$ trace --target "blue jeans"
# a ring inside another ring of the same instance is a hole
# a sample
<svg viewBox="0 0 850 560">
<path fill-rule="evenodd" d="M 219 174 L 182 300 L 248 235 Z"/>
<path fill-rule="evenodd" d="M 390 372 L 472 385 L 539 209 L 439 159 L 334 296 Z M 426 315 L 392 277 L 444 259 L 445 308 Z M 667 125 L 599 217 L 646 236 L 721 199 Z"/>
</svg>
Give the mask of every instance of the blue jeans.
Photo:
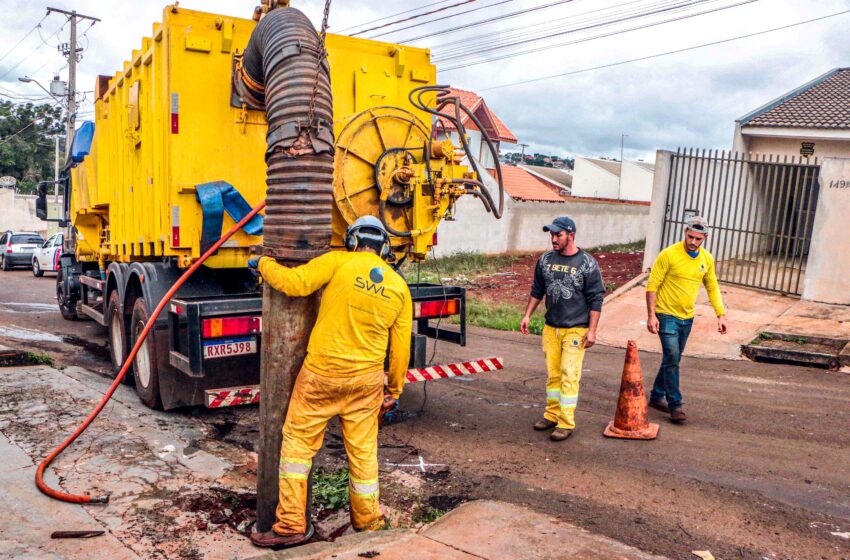
<svg viewBox="0 0 850 560">
<path fill-rule="evenodd" d="M 680 374 L 679 363 L 692 327 L 693 319 L 679 319 L 671 315 L 661 314 L 655 314 L 659 321 L 659 335 L 663 351 L 663 358 L 651 392 L 650 399 L 654 401 L 661 401 L 665 398 L 670 409 L 681 407 L 683 401 L 679 386 L 679 380 Z"/>
</svg>

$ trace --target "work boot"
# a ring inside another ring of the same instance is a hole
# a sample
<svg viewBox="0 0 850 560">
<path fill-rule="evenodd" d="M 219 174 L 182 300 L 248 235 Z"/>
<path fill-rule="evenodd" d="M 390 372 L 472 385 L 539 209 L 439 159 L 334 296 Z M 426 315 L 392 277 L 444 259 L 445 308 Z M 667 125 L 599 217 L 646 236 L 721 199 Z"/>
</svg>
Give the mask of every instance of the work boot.
<svg viewBox="0 0 850 560">
<path fill-rule="evenodd" d="M 572 434 L 573 430 L 569 429 L 557 428 L 550 435 L 550 440 L 555 441 L 563 441 L 569 438 Z"/>
<path fill-rule="evenodd" d="M 545 418 L 543 418 L 535 423 L 533 426 L 534 430 L 539 431 L 543 431 L 548 430 L 555 427 L 558 424 Z"/>
<path fill-rule="evenodd" d="M 664 401 L 650 399 L 648 405 L 650 407 L 658 410 L 665 413 L 670 413 L 670 409 Z"/>
<path fill-rule="evenodd" d="M 355 528 L 355 531 L 360 532 L 366 532 L 387 530 L 392 528 L 392 527 L 389 521 L 386 517 L 382 515 L 382 516 L 370 523 L 364 527 L 359 529 Z"/>
<path fill-rule="evenodd" d="M 687 422 L 687 416 L 683 411 L 681 407 L 677 407 L 670 410 L 670 418 L 673 423 L 679 424 L 683 424 Z"/>
<path fill-rule="evenodd" d="M 304 533 L 280 535 L 271 530 L 266 532 L 251 532 L 250 539 L 255 546 L 267 548 L 282 548 L 304 544 L 306 541 L 306 536 Z"/>
</svg>

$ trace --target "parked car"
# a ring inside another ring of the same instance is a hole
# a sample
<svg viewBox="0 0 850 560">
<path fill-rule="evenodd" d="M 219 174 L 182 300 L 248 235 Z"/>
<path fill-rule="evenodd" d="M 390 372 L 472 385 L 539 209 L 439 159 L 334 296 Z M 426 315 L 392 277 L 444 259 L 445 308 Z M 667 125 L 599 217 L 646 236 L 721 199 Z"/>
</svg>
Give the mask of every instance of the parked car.
<svg viewBox="0 0 850 560">
<path fill-rule="evenodd" d="M 34 251 L 32 258 L 32 271 L 34 276 L 38 277 L 42 277 L 45 272 L 56 272 L 59 268 L 59 258 L 62 251 L 63 237 L 63 233 L 57 233 L 49 238 L 42 246 Z"/>
<path fill-rule="evenodd" d="M 38 233 L 30 232 L 17 232 L 7 231 L 0 236 L 0 266 L 5 272 L 15 266 L 31 266 L 34 251 L 40 247 L 45 243 L 44 239 Z"/>
</svg>

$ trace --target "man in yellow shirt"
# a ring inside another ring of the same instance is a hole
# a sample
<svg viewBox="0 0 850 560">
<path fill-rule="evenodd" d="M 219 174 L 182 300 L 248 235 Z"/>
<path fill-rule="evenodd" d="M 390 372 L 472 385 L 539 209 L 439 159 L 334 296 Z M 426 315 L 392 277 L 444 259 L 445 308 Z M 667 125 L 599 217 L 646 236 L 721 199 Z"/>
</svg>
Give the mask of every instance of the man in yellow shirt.
<svg viewBox="0 0 850 560">
<path fill-rule="evenodd" d="M 727 331 L 725 311 L 716 276 L 713 256 L 701 246 L 709 235 L 709 226 L 703 217 L 692 217 L 686 224 L 684 240 L 668 247 L 659 254 L 652 267 L 646 290 L 646 298 L 648 315 L 647 326 L 649 332 L 659 335 L 663 351 L 663 357 L 650 397 L 649 406 L 670 414 L 674 423 L 686 423 L 687 417 L 682 409 L 683 400 L 679 387 L 679 365 L 692 325 L 696 300 L 700 284 L 704 284 L 717 318 L 717 331 L 724 335 Z"/>
<path fill-rule="evenodd" d="M 280 491 L 275 524 L 270 532 L 252 534 L 251 540 L 257 546 L 280 547 L 301 544 L 305 541 L 307 482 L 313 458 L 321 446 L 326 426 L 331 417 L 339 416 L 349 464 L 349 494 L 352 526 L 357 530 L 383 529 L 387 524 L 379 509 L 377 441 L 379 409 L 390 409 L 402 393 L 409 361 L 413 306 L 407 283 L 384 261 L 391 254 L 388 234 L 377 217 L 367 216 L 357 220 L 346 232 L 346 252 L 332 251 L 296 268 L 286 268 L 267 256 L 254 263 L 269 286 L 290 296 L 306 296 L 324 287 L 316 323 L 309 340 L 306 357 L 296 380 L 284 425 L 280 462 Z M 384 397 L 384 361 L 389 346 L 388 396 Z"/>
</svg>

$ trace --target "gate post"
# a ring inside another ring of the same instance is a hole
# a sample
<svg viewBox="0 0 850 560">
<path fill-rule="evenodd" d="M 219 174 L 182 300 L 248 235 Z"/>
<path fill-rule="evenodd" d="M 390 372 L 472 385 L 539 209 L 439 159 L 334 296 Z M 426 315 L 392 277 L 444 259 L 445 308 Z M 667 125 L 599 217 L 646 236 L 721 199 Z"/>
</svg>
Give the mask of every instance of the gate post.
<svg viewBox="0 0 850 560">
<path fill-rule="evenodd" d="M 652 264 L 662 248 L 664 226 L 673 153 L 666 150 L 658 150 L 656 155 L 654 175 L 647 231 L 642 269 L 646 271 L 650 269 Z"/>
<path fill-rule="evenodd" d="M 814 221 L 808 259 L 806 266 L 802 299 L 828 303 L 850 305 L 850 253 L 847 249 L 847 217 L 850 213 L 850 159 L 842 158 L 825 158 L 821 163 L 818 181 L 819 189 L 817 206 Z"/>
</svg>

